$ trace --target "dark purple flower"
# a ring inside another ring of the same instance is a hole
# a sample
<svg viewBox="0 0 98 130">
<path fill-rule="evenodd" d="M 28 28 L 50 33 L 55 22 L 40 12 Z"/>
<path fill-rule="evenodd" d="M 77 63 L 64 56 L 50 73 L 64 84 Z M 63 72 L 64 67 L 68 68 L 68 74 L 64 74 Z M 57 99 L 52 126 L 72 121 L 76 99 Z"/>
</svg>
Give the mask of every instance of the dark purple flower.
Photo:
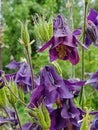
<svg viewBox="0 0 98 130">
<path fill-rule="evenodd" d="M 53 66 L 46 66 L 41 70 L 40 75 L 40 85 L 43 86 L 44 86 L 44 90 L 45 102 L 46 104 L 55 103 L 57 99 L 63 98 L 61 99 L 66 98 L 64 99 L 72 98 L 73 96 L 71 92 L 70 93 L 67 87 L 66 87 L 63 80 L 58 74 L 54 68 Z"/>
<path fill-rule="evenodd" d="M 44 100 L 47 105 L 53 103 L 55 103 L 55 101 L 58 105 L 58 101 L 60 104 L 60 99 L 64 99 L 62 98 L 67 99 L 72 98 L 73 96 L 72 92 L 69 91 L 67 87 L 66 87 L 64 82 L 62 78 L 59 76 L 54 68 L 55 67 L 50 66 L 46 66 L 41 70 L 40 75 L 40 85 L 32 91 L 31 97 L 30 100 L 30 104 L 28 104 L 32 107 L 34 107 L 34 105 L 39 105 L 42 99 L 44 98 Z"/>
<path fill-rule="evenodd" d="M 51 130 L 62 130 L 62 128 L 65 128 L 65 130 L 69 128 L 70 129 L 74 130 L 78 130 L 78 122 L 80 118 L 80 114 L 81 114 L 74 104 L 72 100 L 73 99 L 69 99 L 67 100 L 63 100 L 62 103 L 62 107 L 60 108 L 55 109 L 55 110 L 50 113 L 51 121 L 52 126 L 51 124 Z"/>
<path fill-rule="evenodd" d="M 38 50 L 38 52 L 42 52 L 43 51 L 51 45 L 50 50 L 49 48 L 49 52 L 50 60 L 51 62 L 57 59 L 68 60 L 73 64 L 75 65 L 76 64 L 79 62 L 79 57 L 77 47 L 77 43 L 78 41 L 76 37 L 75 38 L 75 33 L 72 33 L 67 25 L 66 26 L 65 19 L 60 15 L 59 14 L 55 20 L 54 18 L 53 25 L 53 37 L 45 44 Z"/>
<path fill-rule="evenodd" d="M 87 80 L 86 84 L 91 84 L 94 88 L 98 90 L 98 71 L 97 71 L 94 73 L 90 74 L 90 78 Z"/>
<path fill-rule="evenodd" d="M 87 46 L 91 45 L 92 41 L 96 47 L 97 45 L 98 47 L 98 11 L 97 13 L 94 9 L 90 9 L 89 15 L 87 17 L 87 25 L 86 32 L 85 45 Z"/>
<path fill-rule="evenodd" d="M 15 76 L 13 73 L 14 77 L 14 80 L 18 85 L 20 87 L 25 91 L 23 92 L 28 92 L 28 87 L 31 92 L 32 88 L 31 75 L 30 67 L 28 63 L 24 62 L 19 62 L 13 61 L 5 67 L 8 67 L 6 68 L 13 69 L 18 69 L 18 70 L 15 74 Z M 39 83 L 38 79 L 35 77 L 34 80 L 34 87 L 37 87 Z M 9 76 L 9 75 L 6 75 L 7 79 Z M 11 75 L 12 77 L 12 73 Z"/>
</svg>

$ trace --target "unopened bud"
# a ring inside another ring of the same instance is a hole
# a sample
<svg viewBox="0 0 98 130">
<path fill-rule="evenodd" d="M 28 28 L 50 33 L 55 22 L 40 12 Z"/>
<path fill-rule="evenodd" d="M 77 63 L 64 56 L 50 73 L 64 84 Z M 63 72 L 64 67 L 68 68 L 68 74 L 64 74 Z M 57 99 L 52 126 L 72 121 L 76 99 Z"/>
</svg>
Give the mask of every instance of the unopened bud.
<svg viewBox="0 0 98 130">
<path fill-rule="evenodd" d="M 17 102 L 17 98 L 10 92 L 12 91 L 18 98 L 18 89 L 16 83 L 14 81 L 10 81 L 9 84 L 10 87 L 11 85 L 11 91 L 7 88 L 5 88 L 5 93 L 8 100 L 11 105 L 13 105 Z M 11 82 L 13 83 L 10 83 Z"/>
<path fill-rule="evenodd" d="M 0 107 L 4 107 L 2 108 L 6 107 L 6 97 L 5 92 L 3 87 L 1 90 L 0 88 Z"/>
<path fill-rule="evenodd" d="M 87 24 L 86 33 L 87 37 L 93 42 L 96 43 L 98 39 L 98 30 L 94 23 L 92 21 L 88 20 Z"/>
<path fill-rule="evenodd" d="M 30 42 L 30 38 L 27 26 L 28 24 L 27 20 L 25 24 L 23 24 L 20 20 L 21 26 L 21 39 L 19 41 L 20 43 L 26 46 L 29 46 Z"/>
</svg>

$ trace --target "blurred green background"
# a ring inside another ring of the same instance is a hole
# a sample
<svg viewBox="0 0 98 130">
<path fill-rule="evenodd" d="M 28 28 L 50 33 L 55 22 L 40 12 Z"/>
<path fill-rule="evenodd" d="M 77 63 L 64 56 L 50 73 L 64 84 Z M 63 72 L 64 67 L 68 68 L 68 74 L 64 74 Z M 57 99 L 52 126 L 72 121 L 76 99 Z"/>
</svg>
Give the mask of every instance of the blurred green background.
<svg viewBox="0 0 98 130">
<path fill-rule="evenodd" d="M 38 76 L 41 67 L 43 67 L 45 65 L 51 64 L 49 61 L 47 50 L 46 51 L 41 53 L 37 53 L 36 51 L 43 43 L 40 42 L 37 38 L 34 31 L 34 17 L 37 13 L 40 16 L 45 16 L 47 20 L 51 17 L 53 18 L 57 16 L 58 13 L 64 14 L 62 15 L 67 18 L 67 21 L 70 21 L 69 12 L 68 8 L 66 6 L 67 0 L 2 0 L 2 24 L 4 28 L 4 33 L 3 42 L 4 46 L 2 49 L 2 65 L 4 70 L 6 70 L 6 72 L 10 72 L 4 67 L 13 59 L 19 62 L 21 57 L 26 57 L 25 52 L 22 46 L 18 41 L 20 37 L 21 32 L 20 31 L 20 25 L 18 21 L 19 19 L 24 22 L 27 20 L 25 19 L 29 19 L 29 25 L 28 27 L 30 35 L 31 40 L 35 39 L 35 43 L 33 44 L 31 48 L 32 50 L 32 62 L 34 66 L 34 74 Z M 97 70 L 98 64 L 98 48 L 96 48 L 92 45 L 91 45 L 88 51 L 85 51 L 85 72 L 94 72 Z M 83 26 L 83 19 L 84 13 L 83 15 L 84 7 L 84 1 L 76 0 L 69 0 L 72 4 L 73 1 L 73 15 L 74 29 L 78 28 Z M 69 61 L 62 61 L 58 60 L 58 64 L 59 63 L 62 70 L 63 77 L 67 79 L 71 77 L 71 63 L 70 65 Z M 81 48 L 79 47 L 80 58 L 80 62 L 75 67 L 75 74 L 76 78 L 80 78 L 81 76 Z M 88 7 L 88 12 L 90 8 L 93 8 L 97 10 L 98 12 L 98 0 L 90 0 Z M 93 99 L 93 103 L 94 109 L 98 110 L 98 103 L 97 101 L 98 95 L 96 92 L 95 95 Z M 23 110 L 22 106 L 19 110 L 20 112 L 20 114 Z M 21 118 L 25 118 L 23 117 L 21 116 Z M 89 90 L 89 88 L 86 89 Z"/>
</svg>

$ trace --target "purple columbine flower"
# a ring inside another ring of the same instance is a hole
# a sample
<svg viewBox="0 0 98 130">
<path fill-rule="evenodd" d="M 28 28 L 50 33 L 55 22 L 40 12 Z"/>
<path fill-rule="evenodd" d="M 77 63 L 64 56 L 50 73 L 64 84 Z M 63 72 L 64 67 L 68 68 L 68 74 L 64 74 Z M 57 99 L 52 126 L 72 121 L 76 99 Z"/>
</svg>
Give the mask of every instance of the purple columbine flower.
<svg viewBox="0 0 98 130">
<path fill-rule="evenodd" d="M 98 89 L 98 71 L 97 71 L 94 73 L 90 74 L 90 78 L 87 80 L 86 84 L 91 84 L 91 86 L 93 86 L 97 91 Z"/>
<path fill-rule="evenodd" d="M 53 25 L 53 34 L 52 38 L 39 49 L 38 52 L 42 52 L 43 51 L 50 46 L 51 46 L 49 50 L 50 61 L 52 62 L 53 61 L 57 59 L 68 60 L 73 64 L 75 65 L 76 64 L 79 62 L 79 57 L 77 47 L 77 43 L 79 43 L 76 37 L 75 36 L 76 33 L 76 35 L 80 33 L 79 32 L 77 29 L 78 32 L 72 33 L 67 25 L 66 26 L 65 19 L 60 15 L 59 14 L 55 20 L 54 18 Z"/>
<path fill-rule="evenodd" d="M 30 67 L 28 63 L 24 62 L 19 62 L 13 61 L 5 67 L 8 67 L 6 68 L 13 69 L 17 69 L 19 70 L 15 73 L 14 80 L 18 85 L 20 87 L 25 91 L 23 92 L 28 92 L 28 87 L 31 92 L 32 88 L 31 75 Z M 34 80 L 34 86 L 37 87 L 39 83 L 38 79 L 35 77 Z M 37 83 L 36 81 L 37 79 Z"/>
<path fill-rule="evenodd" d="M 55 103 L 57 99 L 62 98 L 68 99 L 73 97 L 72 93 L 71 93 L 65 85 L 63 80 L 58 74 L 54 68 L 53 66 L 46 66 L 41 70 L 40 75 L 40 85 L 43 86 L 44 86 L 44 88 L 45 100 L 46 104 Z"/>
<path fill-rule="evenodd" d="M 74 130 L 78 130 L 78 122 L 80 119 L 80 114 L 81 114 L 79 110 L 76 107 L 73 102 L 72 99 L 66 99 L 68 100 L 63 100 L 62 103 L 62 107 L 60 108 L 55 109 L 55 110 L 50 113 L 51 121 L 51 130 L 62 130 L 62 128 L 65 128 L 65 130 L 68 129 Z"/>
<path fill-rule="evenodd" d="M 54 102 L 58 103 L 59 102 L 60 104 L 60 99 L 68 99 L 73 97 L 73 95 L 68 89 L 65 85 L 65 84 L 62 78 L 59 76 L 54 68 L 55 67 L 50 66 L 46 66 L 41 70 L 40 75 L 40 84 L 37 88 L 32 91 L 32 93 L 30 103 L 29 105 L 32 107 L 33 106 L 37 104 L 35 103 L 39 104 L 40 99 L 44 97 L 44 100 L 47 105 L 49 104 L 56 103 Z"/>
<path fill-rule="evenodd" d="M 87 25 L 86 32 L 85 45 L 87 46 L 91 45 L 92 41 L 96 47 L 97 45 L 98 47 L 98 11 L 97 13 L 94 9 L 90 9 L 89 15 L 87 17 Z"/>
</svg>

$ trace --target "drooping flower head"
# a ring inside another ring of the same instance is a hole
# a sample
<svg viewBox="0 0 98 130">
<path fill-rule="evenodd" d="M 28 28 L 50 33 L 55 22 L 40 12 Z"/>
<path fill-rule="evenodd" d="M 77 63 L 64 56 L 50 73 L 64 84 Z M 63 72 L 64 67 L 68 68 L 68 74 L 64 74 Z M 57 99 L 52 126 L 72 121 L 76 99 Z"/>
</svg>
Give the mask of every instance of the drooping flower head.
<svg viewBox="0 0 98 130">
<path fill-rule="evenodd" d="M 41 70 L 40 75 L 40 85 L 43 86 L 44 86 L 45 92 L 45 97 L 46 97 L 45 99 L 47 104 L 50 103 L 55 103 L 56 101 L 56 99 L 61 98 L 65 98 L 69 99 L 67 98 L 72 98 L 73 96 L 71 92 L 70 93 L 67 87 L 66 87 L 63 80 L 58 74 L 53 66 L 46 66 Z"/>
<path fill-rule="evenodd" d="M 78 122 L 80 119 L 80 114 L 81 114 L 77 107 L 75 106 L 72 100 L 73 99 L 69 99 L 65 100 L 62 100 L 62 107 L 60 108 L 55 109 L 50 113 L 51 119 L 51 123 L 52 121 L 51 126 L 51 130 L 53 129 L 54 130 L 60 130 L 64 128 L 66 129 L 77 130 L 78 128 Z"/>
<path fill-rule="evenodd" d="M 90 9 L 89 15 L 87 17 L 87 23 L 86 32 L 85 45 L 87 46 L 91 45 L 92 41 L 96 47 L 97 45 L 98 47 L 98 11 L 97 13 L 94 9 Z"/>
<path fill-rule="evenodd" d="M 31 99 L 30 102 L 30 106 L 33 107 L 33 106 L 38 104 L 39 103 L 40 103 L 41 98 L 44 97 L 45 102 L 48 106 L 48 104 L 56 103 L 60 102 L 60 99 L 64 99 L 62 98 L 67 99 L 72 98 L 73 96 L 72 92 L 70 92 L 64 83 L 63 79 L 60 77 L 54 68 L 55 67 L 50 66 L 46 66 L 41 70 L 40 75 L 40 84 L 37 88 L 32 91 Z"/>
<path fill-rule="evenodd" d="M 25 91 L 23 92 L 28 92 L 28 87 L 30 91 L 31 90 L 32 90 L 31 75 L 30 67 L 28 63 L 24 62 L 19 62 L 13 61 L 5 67 L 8 67 L 6 68 L 13 69 L 17 69 L 19 70 L 15 73 L 14 80 L 18 85 L 20 87 Z M 37 82 L 34 82 L 34 86 L 36 87 L 38 83 L 38 82 L 37 78 L 33 79 L 36 81 L 37 79 Z"/>
<path fill-rule="evenodd" d="M 69 28 L 65 22 L 65 19 L 60 15 L 59 14 L 55 20 L 54 18 L 53 25 L 53 34 L 52 38 L 39 49 L 38 52 L 42 52 L 43 51 L 50 46 L 51 46 L 49 50 L 49 54 L 50 60 L 51 62 L 57 59 L 68 60 L 73 64 L 75 65 L 76 64 L 79 62 L 79 57 L 77 48 L 77 44 L 76 44 L 78 40 L 76 39 L 75 35 L 71 32 Z"/>
</svg>

